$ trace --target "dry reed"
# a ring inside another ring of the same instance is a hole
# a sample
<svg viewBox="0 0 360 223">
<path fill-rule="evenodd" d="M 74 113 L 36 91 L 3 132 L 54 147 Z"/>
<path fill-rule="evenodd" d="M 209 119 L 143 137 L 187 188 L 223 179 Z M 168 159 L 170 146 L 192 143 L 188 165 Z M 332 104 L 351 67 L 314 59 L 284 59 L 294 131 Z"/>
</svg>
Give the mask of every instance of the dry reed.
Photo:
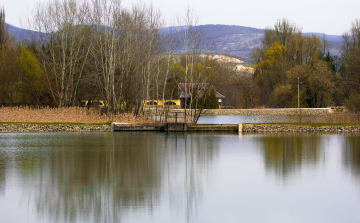
<svg viewBox="0 0 360 223">
<path fill-rule="evenodd" d="M 104 123 L 112 121 L 130 123 L 146 123 L 153 122 L 148 118 L 142 115 L 136 116 L 130 113 L 108 114 L 102 114 L 101 110 L 97 109 L 90 108 L 90 109 L 78 107 L 56 108 L 44 108 L 16 107 L 0 107 L 0 122 L 9 122 L 32 123 L 98 123 Z"/>
<path fill-rule="evenodd" d="M 87 124 L 90 123 L 104 123 L 113 121 L 118 122 L 130 123 L 134 124 L 139 123 L 144 123 L 152 125 L 157 125 L 166 122 L 184 122 L 184 117 L 180 116 L 176 120 L 173 116 L 166 119 L 154 120 L 152 116 L 141 115 L 135 116 L 131 113 L 107 114 L 102 114 L 101 110 L 92 108 L 89 109 L 80 107 L 54 108 L 45 108 L 15 107 L 0 107 L 0 122 L 7 123 L 15 122 L 20 123 L 83 123 Z M 305 116 L 301 117 L 303 123 L 347 123 L 352 124 L 359 123 L 359 117 L 352 113 L 346 112 L 337 113 L 315 116 L 307 117 Z M 275 123 L 286 122 L 298 123 L 301 118 L 297 116 L 287 117 L 278 116 L 276 117 L 268 116 L 254 116 L 251 118 L 255 121 L 259 119 L 263 122 L 271 122 Z M 191 123 L 191 120 L 187 121 Z"/>
</svg>

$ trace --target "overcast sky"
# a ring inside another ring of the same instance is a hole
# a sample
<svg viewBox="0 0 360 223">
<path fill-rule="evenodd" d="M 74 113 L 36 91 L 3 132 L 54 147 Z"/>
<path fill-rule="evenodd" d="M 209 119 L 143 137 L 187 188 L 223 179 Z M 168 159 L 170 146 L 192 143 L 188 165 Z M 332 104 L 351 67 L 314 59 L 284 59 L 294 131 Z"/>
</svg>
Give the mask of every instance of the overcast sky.
<svg viewBox="0 0 360 223">
<path fill-rule="evenodd" d="M 176 20 L 176 16 L 183 14 L 188 6 L 194 9 L 198 15 L 200 24 L 214 24 L 237 25 L 259 28 L 264 28 L 272 25 L 279 19 L 285 18 L 301 27 L 304 32 L 316 32 L 325 33 L 329 35 L 340 35 L 345 31 L 349 30 L 351 26 L 351 22 L 357 18 L 360 19 L 360 1 L 358 0 L 262 0 L 254 0 L 250 1 L 238 0 L 194 0 L 190 1 L 186 0 L 152 0 L 154 6 L 160 9 L 165 20 L 169 23 Z M 21 27 L 19 19 L 27 13 L 27 9 L 31 10 L 34 6 L 36 2 L 46 2 L 49 0 L 0 0 L 0 7 L 5 6 L 6 22 L 17 27 Z M 128 7 L 135 3 L 145 2 L 146 3 L 151 1 L 139 0 L 123 0 L 123 5 Z"/>
</svg>

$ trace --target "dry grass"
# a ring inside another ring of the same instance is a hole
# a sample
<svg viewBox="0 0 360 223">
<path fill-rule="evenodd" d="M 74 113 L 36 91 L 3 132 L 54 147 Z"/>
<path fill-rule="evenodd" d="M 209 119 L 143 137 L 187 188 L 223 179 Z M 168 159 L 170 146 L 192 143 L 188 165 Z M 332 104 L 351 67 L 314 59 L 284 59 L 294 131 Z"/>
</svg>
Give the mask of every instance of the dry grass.
<svg viewBox="0 0 360 223">
<path fill-rule="evenodd" d="M 339 123 L 358 124 L 360 123 L 359 116 L 354 113 L 348 112 L 337 112 L 339 113 L 334 113 L 330 114 L 322 115 L 317 116 L 314 121 L 316 123 L 335 123 L 333 124 Z"/>
<path fill-rule="evenodd" d="M 108 123 L 113 121 L 136 124 L 137 122 L 139 124 L 158 125 L 165 122 L 164 118 L 160 121 L 152 120 L 150 116 L 135 116 L 131 113 L 111 114 L 101 114 L 101 110 L 89 108 L 91 109 L 77 107 L 59 108 L 42 108 L 38 109 L 26 107 L 0 107 L 0 123 L 82 123 L 86 124 L 95 123 Z M 359 117 L 352 113 L 344 112 L 336 113 L 324 115 L 308 117 L 302 117 L 302 123 L 333 123 L 346 124 L 344 123 L 352 124 L 359 123 Z M 286 118 L 288 122 L 298 123 L 300 118 L 295 116 L 290 119 L 287 117 L 278 117 L 264 116 L 262 122 L 266 122 L 277 123 L 284 122 L 283 118 Z M 173 117 L 170 117 L 165 121 L 170 122 L 174 122 L 177 120 Z M 184 122 L 184 117 L 179 115 L 177 122 Z M 260 117 L 253 116 L 254 121 Z M 191 120 L 187 121 L 191 123 Z"/>
<path fill-rule="evenodd" d="M 142 116 L 134 116 L 133 114 L 125 113 L 113 115 L 113 114 L 108 115 L 104 114 L 103 115 L 99 109 L 91 109 L 77 107 L 59 108 L 42 108 L 38 109 L 26 107 L 0 107 L 0 122 L 5 123 L 72 123 L 82 123 L 86 124 L 93 123 L 106 123 L 114 121 L 118 122 L 135 123 L 149 123 L 153 122 L 146 117 Z"/>
</svg>

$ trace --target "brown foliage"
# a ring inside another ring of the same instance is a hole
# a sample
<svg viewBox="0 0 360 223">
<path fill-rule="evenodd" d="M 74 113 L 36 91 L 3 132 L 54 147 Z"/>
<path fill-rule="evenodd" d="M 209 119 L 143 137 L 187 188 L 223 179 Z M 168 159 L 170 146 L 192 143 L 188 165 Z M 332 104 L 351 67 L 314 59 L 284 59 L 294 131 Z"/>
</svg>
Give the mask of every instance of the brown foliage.
<svg viewBox="0 0 360 223">
<path fill-rule="evenodd" d="M 0 50 L 0 104 L 12 104 L 16 102 L 16 83 L 18 82 L 19 60 L 19 51 L 17 47 L 9 44 L 7 47 Z"/>
</svg>

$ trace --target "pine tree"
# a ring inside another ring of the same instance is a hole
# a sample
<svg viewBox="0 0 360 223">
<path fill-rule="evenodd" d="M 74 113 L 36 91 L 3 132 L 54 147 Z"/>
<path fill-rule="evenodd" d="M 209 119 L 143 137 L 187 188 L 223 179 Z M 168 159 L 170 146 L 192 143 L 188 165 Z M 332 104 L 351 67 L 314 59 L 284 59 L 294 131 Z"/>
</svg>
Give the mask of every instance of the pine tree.
<svg viewBox="0 0 360 223">
<path fill-rule="evenodd" d="M 210 92 L 210 93 L 206 99 L 205 97 L 204 108 L 207 109 L 217 109 L 218 107 L 218 100 L 216 96 L 216 93 L 213 87 Z"/>
</svg>

